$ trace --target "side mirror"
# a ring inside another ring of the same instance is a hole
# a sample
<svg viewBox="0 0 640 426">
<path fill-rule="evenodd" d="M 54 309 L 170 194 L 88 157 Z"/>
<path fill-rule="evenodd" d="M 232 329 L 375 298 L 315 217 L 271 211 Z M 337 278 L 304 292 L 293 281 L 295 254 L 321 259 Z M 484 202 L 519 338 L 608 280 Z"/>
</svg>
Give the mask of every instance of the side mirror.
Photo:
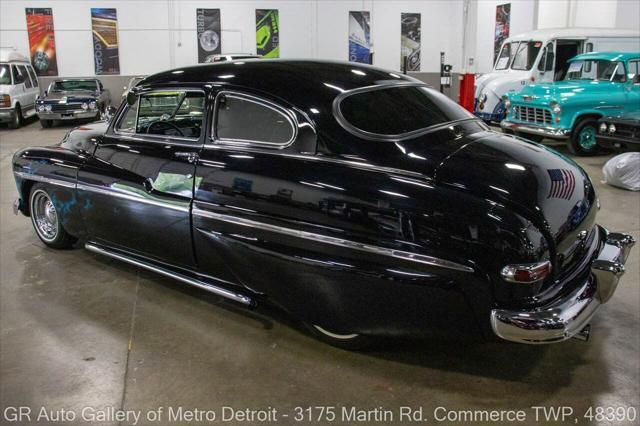
<svg viewBox="0 0 640 426">
<path fill-rule="evenodd" d="M 111 105 L 110 106 L 106 108 L 104 115 L 104 119 L 108 121 L 111 121 L 115 115 L 117 111 L 117 109 L 115 106 Z"/>
<path fill-rule="evenodd" d="M 43 93 L 43 96 L 47 97 L 46 96 L 48 95 L 48 91 L 46 89 Z"/>
<path fill-rule="evenodd" d="M 129 105 L 134 105 L 137 100 L 137 95 L 134 93 L 130 91 L 127 94 L 126 98 L 128 106 Z"/>
<path fill-rule="evenodd" d="M 547 54 L 545 62 L 545 71 L 553 71 L 554 54 L 552 51 L 548 51 Z"/>
</svg>

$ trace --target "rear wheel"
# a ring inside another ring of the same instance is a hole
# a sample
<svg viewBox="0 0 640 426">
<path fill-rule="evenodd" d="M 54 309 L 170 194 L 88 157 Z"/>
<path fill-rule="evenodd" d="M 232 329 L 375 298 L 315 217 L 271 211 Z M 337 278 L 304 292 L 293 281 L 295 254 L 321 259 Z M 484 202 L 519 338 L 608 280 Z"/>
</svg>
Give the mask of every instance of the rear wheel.
<svg viewBox="0 0 640 426">
<path fill-rule="evenodd" d="M 11 129 L 15 129 L 19 128 L 23 121 L 23 119 L 20 105 L 16 105 L 12 120 L 9 124 L 9 128 Z"/>
<path fill-rule="evenodd" d="M 60 249 L 69 248 L 75 243 L 77 239 L 68 233 L 62 226 L 58 212 L 46 187 L 42 184 L 36 184 L 31 188 L 30 199 L 30 215 L 33 226 L 38 236 L 43 243 L 51 248 Z"/>
<path fill-rule="evenodd" d="M 574 154 L 582 156 L 588 156 L 598 154 L 599 148 L 596 142 L 597 130 L 597 120 L 587 117 L 579 120 L 576 124 L 571 134 L 569 142 L 569 150 Z"/>
<path fill-rule="evenodd" d="M 373 341 L 371 337 L 359 334 L 351 333 L 341 333 L 330 331 L 325 328 L 318 325 L 304 323 L 314 336 L 320 340 L 333 346 L 348 350 L 362 350 L 367 348 L 371 345 Z"/>
</svg>

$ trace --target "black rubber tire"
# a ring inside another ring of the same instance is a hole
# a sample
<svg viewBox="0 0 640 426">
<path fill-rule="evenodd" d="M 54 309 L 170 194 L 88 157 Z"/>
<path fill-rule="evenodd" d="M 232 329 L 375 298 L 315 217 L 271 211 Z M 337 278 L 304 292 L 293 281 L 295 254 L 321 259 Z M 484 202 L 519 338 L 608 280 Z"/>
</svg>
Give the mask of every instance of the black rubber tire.
<svg viewBox="0 0 640 426">
<path fill-rule="evenodd" d="M 11 129 L 16 129 L 20 127 L 24 120 L 22 116 L 21 108 L 19 104 L 15 106 L 15 108 L 13 120 L 9 122 L 8 127 Z"/>
<path fill-rule="evenodd" d="M 36 183 L 31 189 L 29 196 L 29 208 L 31 221 L 37 236 L 47 246 L 56 249 L 67 249 L 72 247 L 77 240 L 77 238 L 68 233 L 64 228 L 60 220 L 56 219 L 56 230 L 55 237 L 51 238 L 45 238 L 40 232 L 36 223 L 34 203 L 37 195 L 41 197 L 43 193 L 50 201 L 51 199 L 47 185 L 40 183 Z"/>
<path fill-rule="evenodd" d="M 567 143 L 569 151 L 573 154 L 580 156 L 592 156 L 598 154 L 600 148 L 595 140 L 592 149 L 586 149 L 579 144 L 580 134 L 586 127 L 592 127 L 594 135 L 598 135 L 598 126 L 597 119 L 590 117 L 585 117 L 578 120 L 573 129 L 570 138 Z"/>
<path fill-rule="evenodd" d="M 534 142 L 539 143 L 544 139 L 544 136 L 538 135 L 534 135 L 525 133 L 517 132 L 516 135 L 524 139 L 526 139 Z"/>
<path fill-rule="evenodd" d="M 48 128 L 52 127 L 52 120 L 42 119 L 40 119 L 40 123 L 43 129 L 44 128 Z"/>
<path fill-rule="evenodd" d="M 347 335 L 335 333 L 327 330 L 319 326 L 306 323 L 304 324 L 311 334 L 319 340 L 324 342 L 332 346 L 351 351 L 362 351 L 368 349 L 373 346 L 374 340 L 372 337 L 359 334 L 349 334 Z"/>
</svg>

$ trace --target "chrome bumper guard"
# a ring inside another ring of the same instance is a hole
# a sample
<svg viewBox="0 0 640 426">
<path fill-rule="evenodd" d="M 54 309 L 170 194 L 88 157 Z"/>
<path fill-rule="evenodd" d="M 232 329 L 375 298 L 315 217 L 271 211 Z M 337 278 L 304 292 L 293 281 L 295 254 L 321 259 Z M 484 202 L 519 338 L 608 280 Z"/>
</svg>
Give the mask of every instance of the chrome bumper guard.
<svg viewBox="0 0 640 426">
<path fill-rule="evenodd" d="M 510 130 L 510 131 L 536 135 L 554 139 L 559 139 L 563 140 L 568 138 L 571 132 L 571 129 L 560 129 L 552 127 L 534 125 L 512 122 L 504 119 L 500 124 L 503 130 Z"/>
<path fill-rule="evenodd" d="M 492 329 L 497 336 L 503 339 L 520 343 L 535 344 L 553 343 L 565 340 L 579 334 L 589 323 L 599 306 L 605 303 L 611 298 L 624 271 L 624 264 L 635 241 L 632 236 L 620 233 L 611 233 L 598 225 L 601 240 L 605 241 L 597 257 L 591 264 L 591 273 L 588 279 L 577 289 L 565 297 L 546 306 L 529 311 L 523 311 L 500 309 L 492 310 L 490 318 Z"/>
</svg>

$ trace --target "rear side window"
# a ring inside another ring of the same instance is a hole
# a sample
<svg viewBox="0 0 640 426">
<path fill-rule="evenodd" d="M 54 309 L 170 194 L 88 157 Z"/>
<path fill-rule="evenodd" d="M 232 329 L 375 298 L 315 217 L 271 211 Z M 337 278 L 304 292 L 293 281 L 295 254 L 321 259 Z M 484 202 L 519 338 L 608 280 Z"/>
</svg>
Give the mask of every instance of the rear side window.
<svg viewBox="0 0 640 426">
<path fill-rule="evenodd" d="M 224 141 L 235 141 L 271 145 L 286 145 L 294 139 L 295 133 L 293 122 L 284 111 L 268 102 L 240 95 L 224 93 L 217 98 L 216 124 L 215 133 L 218 139 Z"/>
<path fill-rule="evenodd" d="M 29 75 L 30 75 L 32 81 L 34 86 L 37 87 L 39 86 L 37 77 L 32 67 L 30 65 L 26 67 Z"/>
<path fill-rule="evenodd" d="M 339 101 L 336 113 L 341 124 L 347 124 L 347 130 L 351 127 L 357 131 L 376 136 L 402 138 L 430 127 L 459 120 L 475 118 L 471 114 L 439 92 L 423 86 L 398 86 L 375 89 L 349 94 Z"/>
</svg>

